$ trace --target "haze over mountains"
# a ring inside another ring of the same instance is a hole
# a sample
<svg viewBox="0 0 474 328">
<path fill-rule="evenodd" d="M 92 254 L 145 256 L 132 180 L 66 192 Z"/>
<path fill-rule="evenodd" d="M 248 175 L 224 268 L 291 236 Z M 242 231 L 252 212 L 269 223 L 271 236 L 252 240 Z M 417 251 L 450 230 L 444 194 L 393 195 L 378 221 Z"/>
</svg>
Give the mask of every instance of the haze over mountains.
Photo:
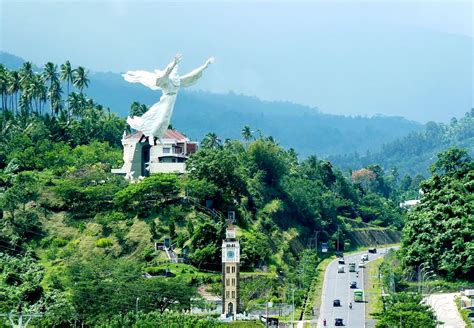
<svg viewBox="0 0 474 328">
<path fill-rule="evenodd" d="M 95 71 L 123 72 L 130 69 L 162 69 L 178 51 L 185 56 L 180 66 L 180 72 L 185 73 L 201 64 L 210 56 L 216 56 L 216 62 L 195 88 L 225 94 L 231 91 L 268 100 L 289 101 L 318 108 L 325 113 L 349 115 L 374 115 L 401 116 L 424 123 L 430 120 L 447 123 L 452 116 L 460 117 L 473 106 L 472 66 L 473 61 L 472 2 L 468 1 L 339 1 L 267 2 L 211 1 L 206 2 L 190 1 L 139 1 L 140 5 L 127 1 L 103 1 L 83 2 L 47 1 L 29 2 L 28 7 L 17 1 L 5 1 L 1 24 L 3 29 L 1 49 L 39 63 L 71 61 Z M 29 22 L 17 24 L 26 16 Z"/>
<path fill-rule="evenodd" d="M 303 157 L 315 154 L 319 157 L 354 152 L 364 153 L 368 150 L 375 150 L 385 143 L 422 128 L 422 124 L 399 117 L 387 117 L 383 116 L 365 117 L 361 116 L 351 117 L 320 113 L 318 109 L 287 102 L 276 102 L 262 101 L 257 98 L 234 94 L 216 94 L 207 92 L 182 90 L 179 95 L 172 120 L 173 126 L 194 139 L 201 140 L 208 132 L 214 132 L 223 140 L 227 138 L 241 138 L 241 129 L 248 124 L 258 137 L 258 129 L 265 135 L 272 136 L 284 147 L 293 148 Z M 85 93 L 99 103 L 110 108 L 121 116 L 126 116 L 133 100 L 149 105 L 159 100 L 161 93 L 149 89 L 141 85 L 126 83 L 118 73 L 90 73 L 91 82 Z M 21 58 L 0 52 L 0 62 L 10 69 L 18 69 L 23 62 Z"/>
</svg>

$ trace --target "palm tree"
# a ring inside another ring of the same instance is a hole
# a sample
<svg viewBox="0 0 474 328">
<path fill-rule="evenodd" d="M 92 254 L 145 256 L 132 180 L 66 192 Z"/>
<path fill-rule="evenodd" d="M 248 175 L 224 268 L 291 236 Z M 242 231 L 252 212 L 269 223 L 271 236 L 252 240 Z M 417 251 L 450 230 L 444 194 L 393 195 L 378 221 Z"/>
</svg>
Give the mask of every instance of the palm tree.
<svg viewBox="0 0 474 328">
<path fill-rule="evenodd" d="M 84 67 L 80 66 L 78 68 L 74 70 L 74 76 L 73 83 L 80 91 L 81 94 L 82 92 L 84 87 L 88 87 L 89 81 L 90 81 L 87 76 L 89 72 L 86 72 Z"/>
<path fill-rule="evenodd" d="M 75 92 L 71 92 L 68 97 L 67 100 L 68 114 L 69 118 L 71 114 L 75 114 L 74 115 L 80 111 L 80 105 L 79 94 Z"/>
<path fill-rule="evenodd" d="M 67 85 L 67 98 L 69 98 L 69 87 L 72 82 L 73 84 L 74 73 L 71 67 L 69 60 L 68 60 L 63 64 L 62 64 L 60 68 L 61 74 L 60 78 L 62 81 L 66 81 Z"/>
<path fill-rule="evenodd" d="M 212 149 L 219 148 L 221 145 L 221 139 L 214 133 L 208 133 L 204 138 L 202 142 L 202 144 L 203 148 Z"/>
<path fill-rule="evenodd" d="M 0 64 L 0 88 L 1 102 L 1 106 L 3 110 L 7 110 L 7 96 L 8 76 L 8 71 L 4 66 Z"/>
<path fill-rule="evenodd" d="M 49 82 L 50 83 L 50 87 L 59 80 L 59 75 L 57 71 L 57 65 L 51 62 L 48 62 L 45 66 L 43 72 L 43 77 L 45 82 Z"/>
<path fill-rule="evenodd" d="M 20 82 L 20 77 L 18 72 L 13 70 L 9 76 L 9 78 L 7 87 L 7 91 L 11 96 L 11 107 L 12 111 L 17 110 L 18 106 L 18 94 L 20 90 L 21 87 Z"/>
<path fill-rule="evenodd" d="M 253 138 L 252 132 L 249 126 L 247 124 L 242 130 L 242 136 L 244 140 L 248 142 L 250 140 Z"/>
<path fill-rule="evenodd" d="M 50 100 L 50 107 L 52 115 L 58 114 L 62 104 L 60 103 L 62 102 L 61 97 L 62 89 L 59 80 L 56 80 L 56 81 L 52 83 L 50 88 L 49 89 L 48 93 L 48 97 Z"/>
<path fill-rule="evenodd" d="M 20 89 L 21 93 L 20 102 L 20 108 L 23 114 L 27 114 L 30 108 L 31 96 L 32 91 L 31 84 L 34 74 L 33 70 L 33 66 L 31 62 L 24 62 L 21 69 L 19 73 L 20 79 Z"/>
</svg>

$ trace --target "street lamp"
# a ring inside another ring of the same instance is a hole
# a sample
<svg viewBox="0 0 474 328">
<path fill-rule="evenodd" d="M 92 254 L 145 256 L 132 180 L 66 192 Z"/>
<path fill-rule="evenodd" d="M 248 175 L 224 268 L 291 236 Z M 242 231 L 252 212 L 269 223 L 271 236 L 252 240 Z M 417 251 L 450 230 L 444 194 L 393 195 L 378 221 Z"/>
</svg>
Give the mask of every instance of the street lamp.
<svg viewBox="0 0 474 328">
<path fill-rule="evenodd" d="M 425 277 L 423 282 L 424 284 L 424 286 L 425 290 L 428 287 L 430 286 L 426 286 L 426 283 L 431 279 L 436 278 L 433 280 L 436 280 L 437 274 L 435 273 L 433 273 L 431 274 L 426 277 Z M 422 286 L 422 290 L 423 292 L 423 288 Z"/>
<path fill-rule="evenodd" d="M 421 293 L 421 284 L 423 272 L 424 270 L 429 268 L 426 263 L 423 263 L 418 266 L 418 292 Z"/>
<path fill-rule="evenodd" d="M 295 311 L 294 298 L 294 293 L 295 289 L 292 289 L 292 311 L 293 309 L 292 314 L 292 327 L 294 327 L 294 315 Z"/>
</svg>

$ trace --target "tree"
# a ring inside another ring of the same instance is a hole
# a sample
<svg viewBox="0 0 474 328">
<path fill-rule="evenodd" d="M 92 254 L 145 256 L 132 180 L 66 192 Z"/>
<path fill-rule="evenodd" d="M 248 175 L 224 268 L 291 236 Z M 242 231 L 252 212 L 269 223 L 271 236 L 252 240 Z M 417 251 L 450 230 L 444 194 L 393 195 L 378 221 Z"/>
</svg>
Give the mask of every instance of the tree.
<svg viewBox="0 0 474 328">
<path fill-rule="evenodd" d="M 212 149 L 221 147 L 221 139 L 214 133 L 208 133 L 204 138 L 201 143 L 202 147 L 206 149 Z"/>
<path fill-rule="evenodd" d="M 74 86 L 78 88 L 81 94 L 83 91 L 84 87 L 88 87 L 89 81 L 88 76 L 88 72 L 86 72 L 85 68 L 81 66 L 78 66 L 74 71 L 74 77 L 73 82 Z"/>
<path fill-rule="evenodd" d="M 66 81 L 67 85 L 67 98 L 69 98 L 69 87 L 73 82 L 74 76 L 74 72 L 69 61 L 67 59 L 65 63 L 61 65 L 60 69 L 61 73 L 60 79 L 63 81 Z"/>
<path fill-rule="evenodd" d="M 247 124 L 242 130 L 242 136 L 244 140 L 248 142 L 249 141 L 253 138 L 252 132 L 249 126 Z"/>
<path fill-rule="evenodd" d="M 407 221 L 403 230 L 402 249 L 404 266 L 416 266 L 424 263 L 439 274 L 452 279 L 466 278 L 471 280 L 474 275 L 474 242 L 474 207 L 472 197 L 474 190 L 472 183 L 474 176 L 474 162 L 465 151 L 457 148 L 452 148 L 438 155 L 438 160 L 432 168 L 433 176 L 422 183 L 420 188 L 423 192 L 421 203 L 412 210 L 408 212 Z"/>
<path fill-rule="evenodd" d="M 418 294 L 402 293 L 393 293 L 383 298 L 384 308 L 382 312 L 374 313 L 374 317 L 378 319 L 376 326 L 378 328 L 392 328 L 415 327 L 420 327 L 435 328 L 437 325 L 436 317 L 430 306 L 422 304 L 422 296 Z"/>
</svg>

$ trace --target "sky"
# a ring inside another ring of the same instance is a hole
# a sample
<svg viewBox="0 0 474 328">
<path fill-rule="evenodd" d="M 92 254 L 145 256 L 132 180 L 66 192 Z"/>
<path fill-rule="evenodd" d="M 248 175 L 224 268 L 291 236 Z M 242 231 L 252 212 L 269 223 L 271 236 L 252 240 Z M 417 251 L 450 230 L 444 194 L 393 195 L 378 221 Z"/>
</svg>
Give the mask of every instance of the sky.
<svg viewBox="0 0 474 328">
<path fill-rule="evenodd" d="M 265 99 L 290 101 L 316 107 L 323 112 L 350 115 L 396 115 L 423 122 L 431 120 L 447 122 L 452 116 L 461 116 L 473 106 L 473 5 L 471 1 L 387 1 L 333 1 L 322 0 L 293 2 L 277 1 L 96 1 L 0 0 L 0 49 L 41 65 L 49 61 L 61 63 L 69 59 L 73 65 L 82 65 L 93 71 L 123 72 L 132 69 L 163 69 L 178 51 L 184 55 L 179 72 L 184 73 L 203 63 L 210 56 L 216 57 L 216 62 L 194 88 L 221 93 L 232 91 Z"/>
</svg>

